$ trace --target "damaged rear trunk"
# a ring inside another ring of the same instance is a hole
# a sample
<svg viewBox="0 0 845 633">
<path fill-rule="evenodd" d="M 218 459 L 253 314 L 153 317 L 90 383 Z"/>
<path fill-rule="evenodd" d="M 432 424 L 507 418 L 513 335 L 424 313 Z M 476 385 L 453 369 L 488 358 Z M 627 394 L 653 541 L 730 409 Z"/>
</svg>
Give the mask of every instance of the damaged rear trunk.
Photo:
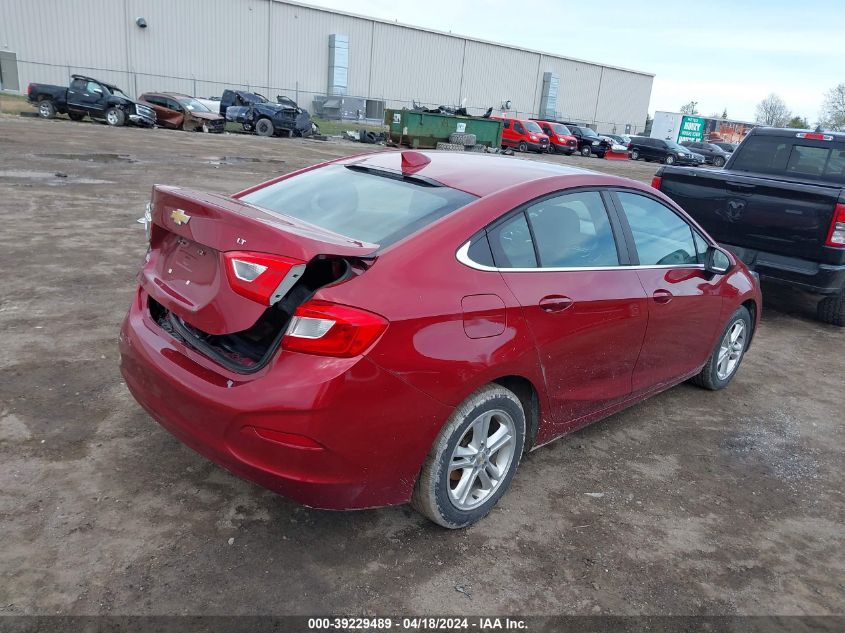
<svg viewBox="0 0 845 633">
<path fill-rule="evenodd" d="M 295 310 L 310 299 L 319 288 L 343 281 L 362 272 L 370 263 L 367 259 L 378 247 L 349 239 L 306 223 L 267 212 L 233 198 L 166 187 L 156 187 L 153 194 L 150 251 L 140 275 L 141 283 L 149 296 L 149 312 L 154 321 L 165 330 L 226 368 L 241 373 L 254 373 L 266 365 L 278 349 Z"/>
<path fill-rule="evenodd" d="M 308 301 L 319 288 L 347 279 L 354 274 L 353 268 L 347 260 L 334 257 L 318 257 L 310 262 L 299 280 L 278 302 L 266 308 L 253 326 L 241 331 L 223 334 L 210 334 L 192 325 L 150 297 L 149 302 L 149 311 L 156 323 L 172 335 L 198 350 L 230 370 L 242 373 L 252 373 L 264 367 L 278 350 L 287 327 L 297 307 Z"/>
</svg>

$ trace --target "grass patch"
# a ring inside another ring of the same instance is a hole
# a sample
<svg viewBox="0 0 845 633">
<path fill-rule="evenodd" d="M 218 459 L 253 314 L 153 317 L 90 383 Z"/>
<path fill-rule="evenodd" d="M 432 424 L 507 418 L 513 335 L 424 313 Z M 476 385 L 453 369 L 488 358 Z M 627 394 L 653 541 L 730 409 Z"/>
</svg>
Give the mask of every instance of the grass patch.
<svg viewBox="0 0 845 633">
<path fill-rule="evenodd" d="M 32 106 L 28 104 L 26 97 L 4 92 L 0 92 L 0 112 L 8 114 L 15 114 L 19 115 L 23 112 L 35 112 Z"/>
</svg>

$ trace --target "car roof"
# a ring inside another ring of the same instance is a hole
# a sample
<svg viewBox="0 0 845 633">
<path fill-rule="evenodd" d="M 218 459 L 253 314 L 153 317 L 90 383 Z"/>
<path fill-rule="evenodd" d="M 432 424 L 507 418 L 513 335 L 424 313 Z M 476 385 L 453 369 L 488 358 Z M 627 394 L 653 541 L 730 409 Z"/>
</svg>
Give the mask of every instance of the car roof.
<svg viewBox="0 0 845 633">
<path fill-rule="evenodd" d="M 817 133 L 828 135 L 832 135 L 836 141 L 845 141 L 845 132 L 839 132 L 822 129 L 818 132 L 814 130 L 795 128 L 754 127 L 749 131 L 749 135 L 759 135 L 787 137 L 795 138 L 796 133 Z"/>
<path fill-rule="evenodd" d="M 556 176 L 566 176 L 577 177 L 594 176 L 605 185 L 632 186 L 633 180 L 611 176 L 584 169 L 535 160 L 468 152 L 413 151 L 413 154 L 426 156 L 430 162 L 414 172 L 414 175 L 430 179 L 447 186 L 481 197 L 488 195 L 515 185 Z M 339 164 L 352 164 L 395 172 L 401 172 L 402 151 L 386 151 L 343 159 Z"/>
</svg>

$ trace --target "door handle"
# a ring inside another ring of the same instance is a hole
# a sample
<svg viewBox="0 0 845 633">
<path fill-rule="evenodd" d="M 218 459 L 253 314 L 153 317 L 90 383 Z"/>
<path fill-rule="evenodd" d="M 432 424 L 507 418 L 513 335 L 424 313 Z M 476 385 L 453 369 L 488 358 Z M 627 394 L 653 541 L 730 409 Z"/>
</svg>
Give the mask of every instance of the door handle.
<svg viewBox="0 0 845 633">
<path fill-rule="evenodd" d="M 733 181 L 727 181 L 726 184 L 727 188 L 737 191 L 752 191 L 757 187 L 753 184 Z"/>
<path fill-rule="evenodd" d="M 574 300 L 568 297 L 559 295 L 550 295 L 540 299 L 539 306 L 543 311 L 551 313 L 564 311 L 574 304 Z"/>
<path fill-rule="evenodd" d="M 669 303 L 672 299 L 673 295 L 670 291 L 663 289 L 659 289 L 653 292 L 653 298 L 656 303 L 663 304 Z"/>
</svg>

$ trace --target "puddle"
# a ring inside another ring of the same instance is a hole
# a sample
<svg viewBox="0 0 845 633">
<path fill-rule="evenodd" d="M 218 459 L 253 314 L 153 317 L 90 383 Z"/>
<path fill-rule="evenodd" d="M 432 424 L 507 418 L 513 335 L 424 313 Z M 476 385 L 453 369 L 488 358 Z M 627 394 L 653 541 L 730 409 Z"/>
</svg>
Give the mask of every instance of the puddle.
<svg viewBox="0 0 845 633">
<path fill-rule="evenodd" d="M 135 163 L 139 161 L 134 157 L 130 155 L 106 153 L 94 153 L 92 154 L 35 154 L 39 157 L 67 160 L 75 160 L 79 161 L 100 163 L 119 162 Z"/>
<path fill-rule="evenodd" d="M 0 170 L 0 178 L 20 180 L 36 180 L 48 185 L 75 184 L 114 184 L 110 181 L 92 178 L 71 176 L 67 175 L 62 176 L 58 176 L 56 172 L 49 172 L 26 170 Z"/>
<path fill-rule="evenodd" d="M 216 156 L 209 156 L 201 158 L 206 162 L 213 165 L 233 165 L 249 163 L 283 164 L 287 161 L 280 159 L 266 159 L 250 157 L 224 156 L 220 157 Z"/>
</svg>

